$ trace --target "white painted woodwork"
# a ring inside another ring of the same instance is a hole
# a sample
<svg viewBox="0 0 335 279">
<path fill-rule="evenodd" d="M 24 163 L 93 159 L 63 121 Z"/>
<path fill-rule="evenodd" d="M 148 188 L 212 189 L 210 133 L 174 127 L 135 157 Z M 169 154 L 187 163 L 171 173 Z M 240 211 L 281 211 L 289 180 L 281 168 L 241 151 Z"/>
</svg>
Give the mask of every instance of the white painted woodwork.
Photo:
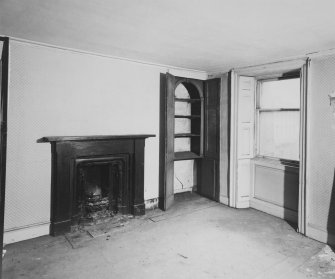
<svg viewBox="0 0 335 279">
<path fill-rule="evenodd" d="M 220 108 L 220 167 L 219 165 L 220 171 L 220 195 L 219 199 L 222 204 L 228 205 L 229 203 L 229 158 L 230 149 L 229 140 L 229 132 L 228 134 L 230 124 L 229 121 L 230 117 L 229 104 L 230 99 L 229 94 L 229 80 L 227 72 L 221 77 L 221 85 Z"/>
<path fill-rule="evenodd" d="M 299 167 L 288 166 L 281 163 L 280 161 L 260 158 L 252 160 L 252 188 L 250 200 L 250 207 L 263 211 L 267 213 L 292 222 L 297 223 L 298 219 L 299 182 Z"/>
<path fill-rule="evenodd" d="M 250 160 L 254 155 L 254 118 L 255 102 L 254 104 L 255 96 L 255 80 L 253 77 L 239 76 L 237 86 L 237 143 L 237 175 L 236 208 L 242 208 L 249 207 L 250 192 L 251 186 L 251 164 Z"/>
<path fill-rule="evenodd" d="M 8 244 L 29 239 L 38 237 L 49 234 L 49 229 L 50 225 L 48 221 L 45 223 L 39 224 L 35 224 L 28 226 L 23 227 L 19 229 L 15 229 L 5 232 L 4 233 L 4 241 L 3 239 L 4 244 Z"/>
<path fill-rule="evenodd" d="M 249 159 L 253 157 L 254 127 L 254 122 L 255 106 L 254 102 L 255 96 L 255 79 L 251 77 L 240 76 L 238 84 L 238 159 Z"/>
<path fill-rule="evenodd" d="M 306 141 L 309 141 L 306 137 L 306 122 L 307 113 L 311 113 L 306 106 L 306 94 L 307 83 L 307 68 L 305 59 L 296 59 L 282 62 L 277 62 L 250 67 L 238 68 L 233 71 L 232 84 L 232 92 L 238 92 L 235 89 L 239 75 L 253 77 L 258 80 L 280 77 L 283 73 L 292 71 L 302 69 L 301 90 L 301 98 L 300 113 L 301 117 L 300 130 L 300 164 L 299 171 L 294 174 L 285 172 L 286 167 L 278 161 L 270 164 L 267 160 L 261 159 L 252 159 L 251 164 L 251 172 L 250 177 L 252 182 L 251 186 L 250 199 L 245 199 L 244 204 L 266 212 L 270 214 L 296 222 L 298 217 L 299 232 L 305 233 L 305 218 L 306 214 L 305 209 L 309 210 L 305 197 L 306 175 L 308 180 L 308 171 L 306 174 Z M 237 169 L 238 162 L 233 159 L 237 158 L 236 151 L 236 147 L 233 142 L 236 137 L 236 130 L 234 126 L 238 104 L 236 94 L 231 96 L 232 102 L 231 111 L 232 109 L 232 135 L 231 140 L 232 144 L 231 171 L 230 173 L 232 182 L 230 185 L 230 193 L 234 193 L 233 197 L 239 198 L 236 180 L 241 176 L 235 177 L 233 171 Z M 286 191 L 288 195 L 295 197 L 295 201 L 289 199 L 288 204 L 291 209 L 287 208 L 283 204 L 283 197 Z M 264 174 L 256 173 L 256 169 L 262 165 L 267 167 L 268 174 Z M 255 190 L 255 182 L 266 177 L 269 178 L 267 182 L 261 182 L 262 185 L 257 185 Z M 276 187 L 275 191 L 263 188 L 270 184 L 269 188 Z M 287 183 L 292 187 L 285 190 L 283 185 Z M 299 197 L 299 203 L 297 203 L 297 194 Z M 235 206 L 230 200 L 230 206 Z M 247 150 L 247 144 L 246 147 L 242 150 Z"/>
<path fill-rule="evenodd" d="M 298 214 L 297 211 L 289 210 L 291 209 L 286 209 L 281 206 L 258 199 L 253 198 L 251 199 L 250 200 L 250 207 L 267 213 L 269 214 L 291 222 L 296 223 L 298 218 Z"/>
</svg>

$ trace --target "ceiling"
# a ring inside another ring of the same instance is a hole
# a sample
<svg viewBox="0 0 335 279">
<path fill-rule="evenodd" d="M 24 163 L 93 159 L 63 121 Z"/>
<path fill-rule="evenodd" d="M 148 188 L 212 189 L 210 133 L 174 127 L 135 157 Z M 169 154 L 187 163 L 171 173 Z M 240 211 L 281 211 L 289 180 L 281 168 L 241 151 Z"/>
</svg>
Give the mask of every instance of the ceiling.
<svg viewBox="0 0 335 279">
<path fill-rule="evenodd" d="M 76 0 L 2 0 L 0 4 L 0 34 L 59 46 L 131 59 L 211 72 L 223 71 L 236 67 L 259 64 L 303 55 L 307 53 L 335 48 L 335 0 L 229 0 L 127 0 L 92 0 L 88 1 Z"/>
</svg>

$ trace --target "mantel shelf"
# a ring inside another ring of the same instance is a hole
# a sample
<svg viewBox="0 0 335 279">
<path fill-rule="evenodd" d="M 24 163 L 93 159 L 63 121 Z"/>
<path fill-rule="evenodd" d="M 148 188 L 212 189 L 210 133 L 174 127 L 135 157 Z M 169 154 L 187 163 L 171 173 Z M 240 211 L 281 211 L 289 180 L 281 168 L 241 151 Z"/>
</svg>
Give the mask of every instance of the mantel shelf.
<svg viewBox="0 0 335 279">
<path fill-rule="evenodd" d="M 107 140 L 128 139 L 135 139 L 144 138 L 155 137 L 155 135 L 153 134 L 136 134 L 134 135 L 102 135 L 82 136 L 49 136 L 43 137 L 37 140 L 38 143 L 52 142 L 69 141 L 88 141 Z"/>
</svg>

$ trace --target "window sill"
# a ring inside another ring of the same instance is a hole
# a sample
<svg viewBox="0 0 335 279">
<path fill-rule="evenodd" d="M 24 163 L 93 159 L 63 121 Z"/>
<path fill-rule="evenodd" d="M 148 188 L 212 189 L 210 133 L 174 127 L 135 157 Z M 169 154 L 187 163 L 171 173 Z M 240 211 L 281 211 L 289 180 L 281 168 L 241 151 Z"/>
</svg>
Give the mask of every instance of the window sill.
<svg viewBox="0 0 335 279">
<path fill-rule="evenodd" d="M 299 170 L 299 161 L 289 160 L 281 159 L 277 158 L 265 157 L 258 156 L 254 158 L 251 160 L 255 163 L 253 164 L 261 165 L 269 167 L 273 167 L 286 170 L 287 167 L 292 168 Z"/>
</svg>

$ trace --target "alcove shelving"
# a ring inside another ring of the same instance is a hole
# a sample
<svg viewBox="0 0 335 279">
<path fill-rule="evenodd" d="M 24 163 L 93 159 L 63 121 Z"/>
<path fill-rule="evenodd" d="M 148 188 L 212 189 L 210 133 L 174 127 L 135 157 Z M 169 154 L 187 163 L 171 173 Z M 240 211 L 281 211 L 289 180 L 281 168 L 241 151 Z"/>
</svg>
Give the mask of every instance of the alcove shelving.
<svg viewBox="0 0 335 279">
<path fill-rule="evenodd" d="M 186 191 L 195 191 L 199 194 L 217 201 L 219 200 L 219 172 L 220 162 L 219 158 L 220 150 L 220 108 L 221 78 L 205 80 L 201 80 L 175 76 L 169 73 L 160 75 L 160 144 L 159 209 L 166 210 L 173 205 L 174 198 L 174 194 Z"/>
<path fill-rule="evenodd" d="M 202 137 L 203 115 L 203 99 L 199 91 L 192 83 L 182 82 L 176 87 L 174 97 L 174 108 L 175 112 L 174 116 L 175 122 L 175 129 L 174 134 L 175 142 L 174 161 L 183 160 L 187 160 L 201 158 L 202 156 Z"/>
</svg>

